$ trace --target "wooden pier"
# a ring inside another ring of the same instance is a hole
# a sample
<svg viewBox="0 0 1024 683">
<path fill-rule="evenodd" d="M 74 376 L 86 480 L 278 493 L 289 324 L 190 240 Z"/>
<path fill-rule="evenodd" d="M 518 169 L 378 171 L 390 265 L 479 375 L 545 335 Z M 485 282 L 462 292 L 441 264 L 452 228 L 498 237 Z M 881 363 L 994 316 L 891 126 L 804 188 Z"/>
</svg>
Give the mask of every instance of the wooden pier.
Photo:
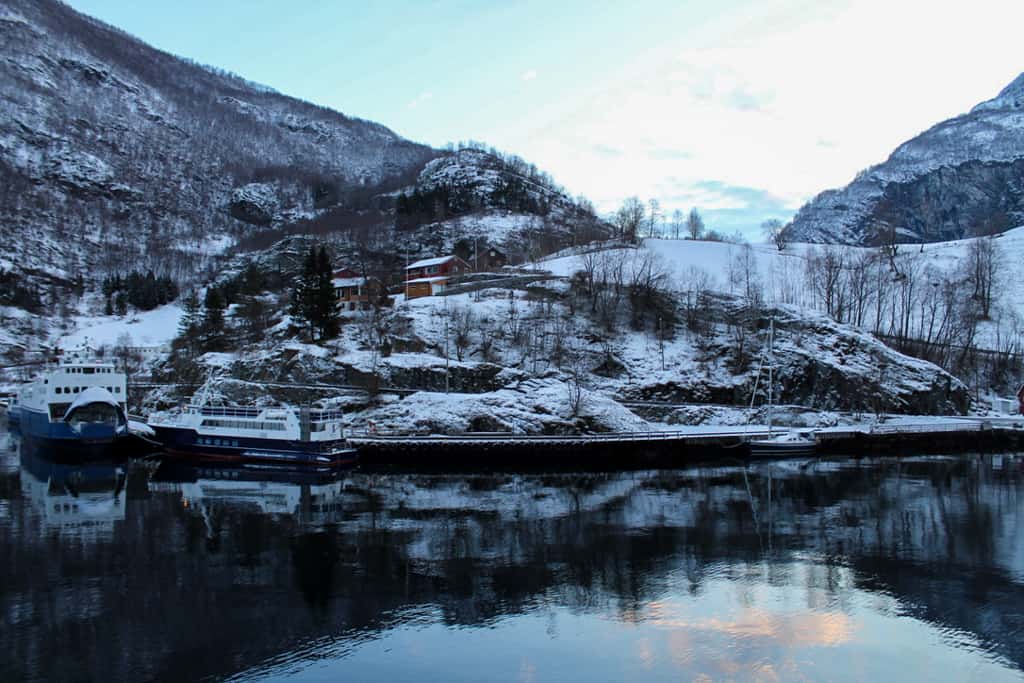
<svg viewBox="0 0 1024 683">
<path fill-rule="evenodd" d="M 350 434 L 350 440 L 360 451 L 361 462 L 370 465 L 409 465 L 432 468 L 463 466 L 478 468 L 520 467 L 532 469 L 674 467 L 717 459 L 746 459 L 750 457 L 748 444 L 750 440 L 769 436 L 766 430 L 737 427 L 716 431 L 690 430 L 564 435 L 522 435 L 507 433 L 471 433 L 451 435 L 402 435 L 362 432 Z M 988 420 L 966 418 L 941 422 L 903 423 L 813 430 L 819 455 L 863 455 L 1024 451 L 1024 419 Z"/>
</svg>

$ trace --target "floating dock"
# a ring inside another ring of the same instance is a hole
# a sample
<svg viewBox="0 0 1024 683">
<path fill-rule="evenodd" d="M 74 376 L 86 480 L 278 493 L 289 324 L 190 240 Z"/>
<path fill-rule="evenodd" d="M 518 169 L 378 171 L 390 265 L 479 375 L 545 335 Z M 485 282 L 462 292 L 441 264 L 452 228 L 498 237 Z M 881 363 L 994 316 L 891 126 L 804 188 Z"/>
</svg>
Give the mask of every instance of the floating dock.
<svg viewBox="0 0 1024 683">
<path fill-rule="evenodd" d="M 454 466 L 545 469 L 576 468 L 629 468 L 674 467 L 717 459 L 745 459 L 749 457 L 748 441 L 768 436 L 767 430 L 737 427 L 718 430 L 691 429 L 671 431 L 628 432 L 576 435 L 520 435 L 508 433 L 471 433 L 451 435 L 407 435 L 360 433 L 350 435 L 349 441 L 359 449 L 361 463 L 368 465 L 397 465 L 436 468 Z M 1023 417 L 1002 419 L 958 418 L 912 422 L 901 420 L 893 423 L 811 430 L 817 442 L 817 455 L 863 455 L 1024 451 L 1024 421 Z"/>
</svg>

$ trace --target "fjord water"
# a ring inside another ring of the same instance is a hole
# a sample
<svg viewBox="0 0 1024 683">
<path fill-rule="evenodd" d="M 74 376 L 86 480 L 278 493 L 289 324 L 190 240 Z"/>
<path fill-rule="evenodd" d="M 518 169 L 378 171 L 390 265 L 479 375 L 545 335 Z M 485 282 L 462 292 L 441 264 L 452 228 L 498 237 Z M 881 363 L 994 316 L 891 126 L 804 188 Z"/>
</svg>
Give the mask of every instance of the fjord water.
<svg viewBox="0 0 1024 683">
<path fill-rule="evenodd" d="M 144 463 L 65 465 L 0 431 L 0 680 L 260 680 L 575 681 L 750 680 L 1023 680 L 1024 663 L 1024 456 L 915 457 L 713 464 L 683 470 L 568 474 L 499 474 L 325 473 L 172 468 Z"/>
</svg>

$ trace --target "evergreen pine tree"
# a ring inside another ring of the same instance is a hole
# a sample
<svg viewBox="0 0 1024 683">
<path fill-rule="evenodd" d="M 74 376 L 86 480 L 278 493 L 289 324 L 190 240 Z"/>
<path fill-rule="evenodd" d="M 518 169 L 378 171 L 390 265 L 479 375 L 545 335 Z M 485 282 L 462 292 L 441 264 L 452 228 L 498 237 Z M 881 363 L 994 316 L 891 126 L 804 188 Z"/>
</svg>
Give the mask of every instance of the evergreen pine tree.
<svg viewBox="0 0 1024 683">
<path fill-rule="evenodd" d="M 157 281 L 153 271 L 149 270 L 140 284 L 140 293 L 139 291 L 140 307 L 144 310 L 153 310 L 158 304 Z"/>
<path fill-rule="evenodd" d="M 321 246 L 317 255 L 316 270 L 315 316 L 321 339 L 332 339 L 340 333 L 340 317 L 337 296 L 333 286 L 333 268 L 325 248 Z"/>
<path fill-rule="evenodd" d="M 204 300 L 204 314 L 201 326 L 201 346 L 203 351 L 219 351 L 227 347 L 224 338 L 224 312 L 226 305 L 220 289 L 215 286 L 211 286 L 207 290 Z"/>
<path fill-rule="evenodd" d="M 292 293 L 289 313 L 296 322 L 307 330 L 311 340 L 317 327 L 316 308 L 317 276 L 317 250 L 312 246 L 304 262 L 302 274 L 296 280 Z"/>
<path fill-rule="evenodd" d="M 190 356 L 195 354 L 199 344 L 202 319 L 200 314 L 201 308 L 198 296 L 195 290 L 190 290 L 182 303 L 183 315 L 179 321 L 178 334 L 179 344 L 186 349 Z"/>
</svg>

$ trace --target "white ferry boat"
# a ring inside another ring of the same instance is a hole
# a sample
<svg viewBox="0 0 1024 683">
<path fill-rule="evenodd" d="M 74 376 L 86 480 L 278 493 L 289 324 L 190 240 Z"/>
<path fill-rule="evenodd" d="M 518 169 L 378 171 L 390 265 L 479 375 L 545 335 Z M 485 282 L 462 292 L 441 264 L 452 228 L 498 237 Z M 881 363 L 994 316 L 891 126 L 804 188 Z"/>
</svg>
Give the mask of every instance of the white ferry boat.
<svg viewBox="0 0 1024 683">
<path fill-rule="evenodd" d="M 150 417 L 149 424 L 167 455 L 199 460 L 233 462 L 299 463 L 326 466 L 354 465 L 358 452 L 349 445 L 342 423 L 342 412 L 310 408 L 270 407 L 232 407 L 205 405 L 204 390 L 198 396 L 198 404 L 194 403 L 175 414 L 155 414 Z"/>
<path fill-rule="evenodd" d="M 67 355 L 33 381 L 21 387 L 8 410 L 8 422 L 18 428 L 24 437 L 37 440 L 44 446 L 64 453 L 81 452 L 98 455 L 105 453 L 119 441 L 130 436 L 126 411 L 127 388 L 125 375 L 117 371 L 113 363 L 90 358 L 84 352 L 75 352 Z"/>
</svg>

